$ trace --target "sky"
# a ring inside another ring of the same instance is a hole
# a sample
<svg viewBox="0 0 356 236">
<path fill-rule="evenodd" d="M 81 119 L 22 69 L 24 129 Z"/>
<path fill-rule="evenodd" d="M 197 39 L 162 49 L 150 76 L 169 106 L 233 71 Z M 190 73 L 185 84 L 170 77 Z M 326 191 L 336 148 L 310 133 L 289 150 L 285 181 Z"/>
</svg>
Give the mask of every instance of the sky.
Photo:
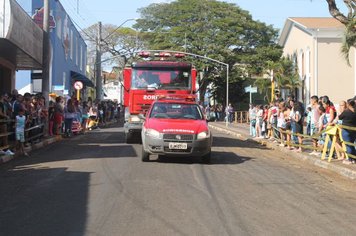
<svg viewBox="0 0 356 236">
<path fill-rule="evenodd" d="M 140 16 L 137 10 L 147 6 L 152 3 L 169 2 L 171 0 L 59 0 L 62 4 L 72 19 L 79 28 L 80 31 L 100 21 L 104 24 L 123 25 L 121 26 L 130 27 L 136 22 L 130 19 L 140 18 Z M 258 20 L 272 26 L 278 30 L 282 29 L 288 17 L 330 17 L 326 0 L 223 0 L 226 2 L 233 3 L 245 10 L 249 11 L 254 20 Z M 31 0 L 16 0 L 23 7 L 25 11 L 31 14 Z M 344 9 L 342 0 L 336 0 L 340 9 Z"/>
<path fill-rule="evenodd" d="M 71 17 L 81 28 L 85 28 L 100 21 L 104 24 L 109 24 L 120 25 L 124 23 L 123 26 L 130 27 L 135 21 L 130 21 L 124 22 L 129 19 L 139 18 L 141 16 L 137 13 L 137 9 L 147 6 L 152 3 L 169 2 L 168 0 L 99 0 L 60 0 L 60 1 Z M 253 18 L 269 25 L 273 25 L 275 29 L 282 29 L 287 18 L 290 17 L 330 17 L 326 0 L 225 0 L 225 2 L 233 3 L 245 10 L 249 11 Z M 25 9 L 29 13 L 31 10 L 31 0 L 17 0 Z M 340 6 L 344 6 L 342 0 L 337 0 L 337 2 Z"/>
</svg>

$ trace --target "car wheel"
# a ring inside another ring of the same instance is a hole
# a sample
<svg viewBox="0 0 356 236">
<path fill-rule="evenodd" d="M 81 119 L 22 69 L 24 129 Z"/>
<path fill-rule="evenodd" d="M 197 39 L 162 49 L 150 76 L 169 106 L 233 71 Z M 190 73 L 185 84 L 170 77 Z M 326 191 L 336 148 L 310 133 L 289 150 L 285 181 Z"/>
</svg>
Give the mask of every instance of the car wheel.
<svg viewBox="0 0 356 236">
<path fill-rule="evenodd" d="M 211 150 L 210 152 L 203 156 L 202 158 L 202 162 L 205 164 L 210 164 L 211 162 Z"/>
<path fill-rule="evenodd" d="M 132 143 L 132 140 L 133 138 L 131 133 L 125 133 L 125 142 L 128 144 Z"/>
<path fill-rule="evenodd" d="M 141 158 L 143 162 L 148 162 L 149 160 L 149 153 L 145 151 L 143 146 L 142 144 L 142 149 Z"/>
</svg>

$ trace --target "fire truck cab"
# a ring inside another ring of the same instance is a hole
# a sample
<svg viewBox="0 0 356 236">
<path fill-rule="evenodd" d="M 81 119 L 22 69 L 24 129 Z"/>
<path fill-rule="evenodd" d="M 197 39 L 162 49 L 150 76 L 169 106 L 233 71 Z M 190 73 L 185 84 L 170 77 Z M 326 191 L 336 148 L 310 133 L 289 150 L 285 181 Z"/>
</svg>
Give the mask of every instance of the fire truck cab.
<svg viewBox="0 0 356 236">
<path fill-rule="evenodd" d="M 166 95 L 183 98 L 190 96 L 195 96 L 196 90 L 196 71 L 190 63 L 182 61 L 184 54 L 178 54 L 172 55 L 169 53 L 156 53 L 152 55 L 146 51 L 138 54 L 146 60 L 134 62 L 130 67 L 124 69 L 123 77 L 125 90 L 124 93 L 125 120 L 124 124 L 125 140 L 128 143 L 141 140 L 140 136 L 145 115 L 153 102 L 155 100 L 160 96 L 166 96 Z"/>
</svg>

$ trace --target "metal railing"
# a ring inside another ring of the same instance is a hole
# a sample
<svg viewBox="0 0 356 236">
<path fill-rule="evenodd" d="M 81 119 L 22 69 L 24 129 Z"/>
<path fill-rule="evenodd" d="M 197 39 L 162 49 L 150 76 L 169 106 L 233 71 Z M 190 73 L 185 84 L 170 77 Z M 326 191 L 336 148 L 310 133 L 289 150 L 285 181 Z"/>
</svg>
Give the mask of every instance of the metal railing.
<svg viewBox="0 0 356 236">
<path fill-rule="evenodd" d="M 42 123 L 37 125 L 29 127 L 30 128 L 25 129 L 25 142 L 29 142 L 31 143 L 35 140 L 40 138 L 44 136 L 45 129 L 41 128 L 46 124 Z M 0 133 L 0 142 L 5 136 L 7 139 L 7 145 L 3 145 L 3 143 L 1 143 L 0 150 L 11 148 L 14 148 L 16 144 L 15 140 L 10 140 L 9 138 L 10 136 L 15 134 L 15 132 L 13 131 L 5 131 L 7 132 Z M 14 123 L 14 120 L 0 120 L 0 123 L 6 123 L 8 127 L 9 123 L 10 125 Z M 36 134 L 32 135 L 29 134 L 32 132 L 29 132 L 37 129 L 38 129 L 42 130 Z"/>
</svg>

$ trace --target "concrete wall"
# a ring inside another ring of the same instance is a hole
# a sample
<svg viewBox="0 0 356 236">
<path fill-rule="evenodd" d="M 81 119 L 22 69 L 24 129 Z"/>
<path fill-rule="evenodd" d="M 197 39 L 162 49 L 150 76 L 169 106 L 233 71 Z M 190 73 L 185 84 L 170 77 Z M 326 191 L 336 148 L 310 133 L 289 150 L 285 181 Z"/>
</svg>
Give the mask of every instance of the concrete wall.
<svg viewBox="0 0 356 236">
<path fill-rule="evenodd" d="M 331 100 L 336 103 L 342 100 L 346 100 L 354 96 L 355 80 L 355 73 L 353 67 L 348 66 L 346 61 L 341 53 L 341 39 L 321 38 L 323 39 L 318 39 L 318 66 L 319 70 L 318 77 L 318 95 L 328 95 Z M 354 50 L 351 50 L 350 59 L 350 64 L 355 66 L 354 55 Z"/>
<path fill-rule="evenodd" d="M 355 50 L 351 50 L 350 55 L 350 63 L 352 66 L 348 66 L 341 53 L 342 37 L 342 31 L 329 29 L 305 29 L 294 24 L 290 29 L 284 47 L 284 56 L 288 56 L 295 55 L 298 59 L 298 66 L 300 78 L 304 80 L 304 97 L 307 104 L 309 101 L 308 97 L 315 95 L 321 96 L 328 95 L 333 102 L 337 103 L 341 100 L 345 100 L 355 95 L 356 90 L 355 77 L 356 79 L 355 64 Z"/>
<path fill-rule="evenodd" d="M 7 32 L 5 32 L 7 39 L 18 47 L 22 51 L 33 59 L 40 64 L 42 64 L 42 55 L 43 35 L 43 31 L 35 24 L 27 13 L 18 5 L 16 1 L 12 1 L 8 0 L 10 5 L 11 14 L 10 19 L 10 23 L 8 26 Z M 18 59 L 19 63 L 22 62 Z M 18 66 L 17 68 L 22 69 Z"/>
<path fill-rule="evenodd" d="M 313 75 L 314 61 L 313 55 L 311 51 L 314 42 L 311 34 L 306 33 L 306 31 L 298 27 L 292 27 L 288 35 L 288 39 L 285 44 L 284 49 L 283 55 L 287 57 L 297 58 L 298 62 L 298 67 L 300 79 L 301 81 L 304 80 L 304 89 L 299 89 L 298 95 L 300 101 L 304 97 L 304 102 L 309 103 L 309 99 L 313 92 L 313 79 L 311 75 Z"/>
</svg>

